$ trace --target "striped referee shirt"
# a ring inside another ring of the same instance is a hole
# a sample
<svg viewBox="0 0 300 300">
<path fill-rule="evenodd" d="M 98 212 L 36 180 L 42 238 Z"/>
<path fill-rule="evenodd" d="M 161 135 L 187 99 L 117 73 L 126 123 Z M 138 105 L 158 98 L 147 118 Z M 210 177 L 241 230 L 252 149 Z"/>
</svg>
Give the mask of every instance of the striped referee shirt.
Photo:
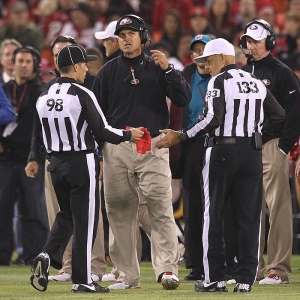
<svg viewBox="0 0 300 300">
<path fill-rule="evenodd" d="M 80 85 L 72 78 L 59 77 L 56 82 L 43 92 L 39 98 L 36 105 L 38 115 L 42 129 L 43 141 L 47 152 L 80 151 L 89 150 L 93 151 L 96 147 L 95 140 L 99 145 L 104 140 L 114 144 L 117 144 L 123 141 L 130 140 L 131 136 L 131 132 L 113 128 L 108 124 L 102 112 L 94 95 L 91 91 Z"/>
<path fill-rule="evenodd" d="M 184 130 L 187 134 L 189 138 L 198 134 L 211 133 L 214 131 L 214 136 L 227 137 L 251 137 L 254 131 L 258 131 L 264 134 L 269 134 L 277 124 L 283 121 L 284 117 L 283 109 L 261 81 L 251 74 L 241 70 L 234 63 L 223 68 L 219 74 L 211 78 L 206 93 L 206 109 L 205 118 L 199 121 L 192 126 Z M 268 118 L 264 120 L 266 114 Z"/>
</svg>

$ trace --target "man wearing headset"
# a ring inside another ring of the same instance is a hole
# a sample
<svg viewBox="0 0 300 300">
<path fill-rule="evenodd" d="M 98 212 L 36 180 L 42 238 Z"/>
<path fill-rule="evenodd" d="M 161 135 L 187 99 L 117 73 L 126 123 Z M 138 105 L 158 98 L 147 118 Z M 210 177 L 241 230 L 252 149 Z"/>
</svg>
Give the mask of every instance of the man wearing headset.
<svg viewBox="0 0 300 300">
<path fill-rule="evenodd" d="M 19 201 L 20 212 L 22 225 L 22 235 L 23 253 L 21 257 L 24 261 L 26 265 L 31 265 L 36 255 L 40 253 L 49 233 L 44 190 L 44 163 L 42 157 L 39 167 L 42 171 L 33 180 L 27 177 L 24 171 L 30 149 L 31 139 L 36 102 L 43 88 L 42 83 L 38 75 L 39 73 L 40 56 L 37 50 L 29 46 L 25 46 L 16 49 L 13 54 L 13 59 L 15 70 L 15 79 L 8 82 L 3 86 L 4 91 L 12 104 L 16 119 L 2 128 L 2 133 L 1 140 L 4 150 L 0 155 L 0 256 L 0 264 L 9 265 L 13 249 L 12 219 L 13 219 L 14 204 Z"/>
<path fill-rule="evenodd" d="M 263 20 L 256 20 L 247 24 L 243 35 L 240 38 L 242 42 L 246 43 L 248 63 L 243 68 L 263 81 L 272 94 L 285 110 L 286 118 L 282 126 L 278 127 L 273 136 L 269 137 L 263 139 L 263 185 L 264 199 L 262 211 L 262 221 L 260 245 L 260 259 L 257 277 L 260 284 L 285 284 L 289 283 L 290 266 L 292 250 L 293 233 L 292 228 L 292 214 L 291 197 L 289 184 L 288 167 L 289 152 L 294 144 L 299 134 L 299 102 L 300 95 L 298 82 L 294 74 L 288 67 L 273 56 L 270 51 L 275 47 L 275 36 L 270 24 Z M 270 222 L 267 251 L 268 260 L 266 268 L 268 273 L 268 277 L 264 278 L 265 263 L 263 257 L 263 253 L 265 241 L 265 221 L 266 203 L 270 212 L 269 222 Z"/>
<path fill-rule="evenodd" d="M 169 119 L 166 95 L 178 106 L 185 106 L 189 103 L 191 96 L 190 87 L 178 71 L 174 70 L 163 53 L 157 50 L 151 50 L 151 57 L 144 54 L 141 46 L 149 41 L 148 32 L 144 22 L 140 17 L 133 15 L 125 15 L 118 20 L 115 31 L 117 36 L 122 55 L 106 63 L 97 75 L 94 83 L 93 90 L 110 125 L 120 129 L 133 126 L 144 127 L 145 133 L 144 144 L 136 143 L 122 143 L 116 147 L 112 144 L 106 142 L 103 147 L 104 181 L 104 188 L 106 207 L 111 230 L 110 243 L 110 257 L 120 273 L 118 281 L 108 288 L 115 289 L 140 288 L 140 273 L 136 250 L 136 231 L 139 200 L 139 192 L 147 202 L 152 230 L 151 235 L 152 262 L 157 281 L 161 283 L 164 289 L 175 289 L 179 286 L 178 273 L 178 263 L 179 256 L 177 235 L 171 200 L 171 174 L 169 164 L 169 149 L 156 150 L 154 144 L 161 138 L 159 131 L 168 125 Z"/>
</svg>

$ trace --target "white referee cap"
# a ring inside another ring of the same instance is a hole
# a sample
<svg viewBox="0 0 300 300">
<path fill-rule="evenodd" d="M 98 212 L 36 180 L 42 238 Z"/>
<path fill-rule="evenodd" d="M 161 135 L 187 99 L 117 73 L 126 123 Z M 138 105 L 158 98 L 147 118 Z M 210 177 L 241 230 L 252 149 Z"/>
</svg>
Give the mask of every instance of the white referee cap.
<svg viewBox="0 0 300 300">
<path fill-rule="evenodd" d="M 113 21 L 109 23 L 104 31 L 95 32 L 95 36 L 96 38 L 101 40 L 110 38 L 114 38 L 117 39 L 118 37 L 118 36 L 114 34 L 116 27 L 117 21 Z"/>
<path fill-rule="evenodd" d="M 218 54 L 222 54 L 231 56 L 235 56 L 235 53 L 234 46 L 226 40 L 222 38 L 218 38 L 210 41 L 206 44 L 202 55 L 195 58 L 195 61 L 202 63 L 204 63 L 205 62 L 207 57 L 210 56 Z"/>
</svg>

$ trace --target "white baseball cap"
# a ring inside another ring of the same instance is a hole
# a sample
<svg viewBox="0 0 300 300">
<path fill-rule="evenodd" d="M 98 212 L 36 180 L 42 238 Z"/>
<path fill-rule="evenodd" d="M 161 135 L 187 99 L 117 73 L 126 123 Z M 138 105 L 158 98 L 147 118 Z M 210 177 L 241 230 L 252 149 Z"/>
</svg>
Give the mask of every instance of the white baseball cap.
<svg viewBox="0 0 300 300">
<path fill-rule="evenodd" d="M 202 63 L 204 63 L 205 62 L 207 57 L 213 55 L 218 54 L 222 54 L 226 55 L 235 56 L 235 53 L 234 46 L 226 40 L 222 38 L 218 38 L 210 41 L 206 44 L 202 55 L 195 58 L 195 61 Z"/>
<path fill-rule="evenodd" d="M 117 21 L 113 21 L 109 23 L 104 31 L 95 32 L 95 36 L 96 38 L 101 40 L 111 38 L 118 38 L 118 36 L 114 34 L 116 27 Z"/>
<path fill-rule="evenodd" d="M 270 34 L 268 30 L 266 28 L 261 25 L 257 23 L 254 23 L 248 27 L 245 34 L 244 34 L 239 38 L 242 40 L 246 39 L 247 36 L 257 41 L 259 41 L 265 38 Z"/>
</svg>

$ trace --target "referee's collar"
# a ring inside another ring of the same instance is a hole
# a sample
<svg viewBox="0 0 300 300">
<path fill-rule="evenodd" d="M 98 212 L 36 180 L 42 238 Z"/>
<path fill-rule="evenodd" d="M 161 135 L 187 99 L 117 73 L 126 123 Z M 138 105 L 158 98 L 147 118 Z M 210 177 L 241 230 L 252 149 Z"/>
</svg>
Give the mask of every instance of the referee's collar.
<svg viewBox="0 0 300 300">
<path fill-rule="evenodd" d="M 231 69 L 239 69 L 241 68 L 237 65 L 235 64 L 232 64 L 228 65 L 222 68 L 220 72 L 220 73 L 223 72 L 227 71 Z"/>
<path fill-rule="evenodd" d="M 56 83 L 78 83 L 74 78 L 66 77 L 59 77 L 56 79 Z"/>
</svg>

